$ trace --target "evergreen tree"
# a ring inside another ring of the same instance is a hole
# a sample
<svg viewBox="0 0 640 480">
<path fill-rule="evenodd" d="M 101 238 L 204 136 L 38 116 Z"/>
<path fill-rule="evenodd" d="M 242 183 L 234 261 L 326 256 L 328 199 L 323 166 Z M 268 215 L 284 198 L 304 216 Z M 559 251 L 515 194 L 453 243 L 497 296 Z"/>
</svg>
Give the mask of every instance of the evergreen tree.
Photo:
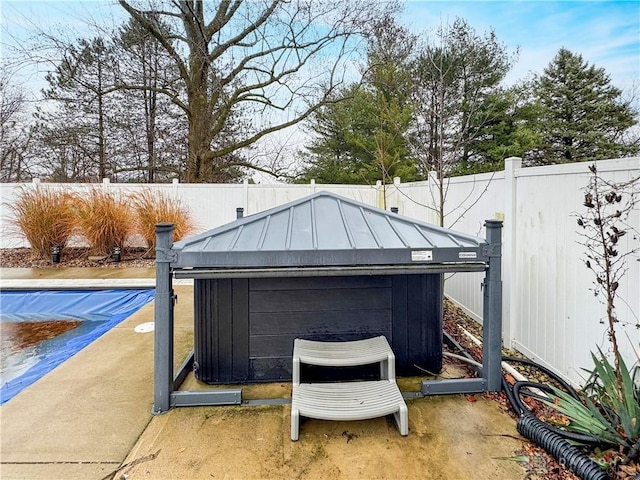
<svg viewBox="0 0 640 480">
<path fill-rule="evenodd" d="M 157 39 L 132 18 L 120 27 L 116 43 L 121 52 L 118 83 L 122 88 L 115 94 L 119 103 L 128 107 L 119 109 L 117 120 L 121 141 L 118 146 L 117 155 L 123 157 L 123 168 L 130 172 L 129 179 L 150 183 L 166 181 L 170 178 L 179 178 L 186 167 L 186 120 L 183 111 L 177 108 L 163 92 L 173 91 L 173 87 L 179 75 L 175 66 Z M 160 29 L 169 33 L 169 26 L 161 24 L 160 19 L 156 18 Z M 126 88 L 132 85 L 140 88 Z M 175 90 L 174 95 L 179 96 L 179 92 Z"/>
<path fill-rule="evenodd" d="M 511 67 L 512 59 L 505 46 L 498 41 L 493 31 L 480 36 L 464 19 L 457 18 L 452 25 L 442 26 L 438 31 L 435 39 L 429 39 L 421 46 L 412 64 L 414 105 L 416 112 L 411 135 L 413 151 L 424 173 L 433 172 L 437 179 L 436 192 L 432 192 L 437 204 L 437 211 L 441 225 L 444 225 L 445 204 L 448 187 L 448 177 L 454 173 L 460 164 L 467 170 L 475 170 L 475 164 L 484 162 L 479 144 L 492 136 L 490 129 L 500 125 L 506 106 L 496 103 L 501 83 Z"/>
<path fill-rule="evenodd" d="M 481 130 L 472 144 L 471 155 L 467 158 L 460 161 L 451 172 L 451 176 L 464 175 L 502 170 L 504 166 L 504 159 L 514 156 L 521 157 L 538 147 L 540 140 L 539 134 L 532 128 L 532 123 L 538 118 L 538 104 L 531 102 L 531 83 L 526 81 L 518 85 L 506 89 L 500 88 L 486 98 L 485 102 L 479 107 L 479 115 L 486 119 Z"/>
<path fill-rule="evenodd" d="M 112 95 L 115 90 L 115 61 L 113 44 L 101 37 L 97 37 L 90 39 L 79 39 L 76 44 L 70 46 L 55 70 L 45 77 L 50 87 L 44 91 L 44 98 L 51 101 L 55 109 L 46 108 L 37 114 L 37 129 L 43 174 L 55 181 L 97 181 L 112 175 L 116 167 L 114 158 L 109 155 L 109 149 L 115 142 L 113 135 L 113 116 L 114 112 Z"/>
<path fill-rule="evenodd" d="M 307 181 L 312 178 L 323 183 L 342 183 L 371 184 L 380 179 L 386 185 L 396 176 L 405 181 L 420 179 L 414 159 L 409 156 L 407 134 L 413 115 L 413 110 L 409 93 L 410 79 L 406 62 L 413 45 L 413 37 L 389 18 L 385 18 L 376 25 L 370 38 L 362 84 L 354 84 L 343 90 L 329 103 L 315 113 L 306 125 L 315 137 L 307 147 L 306 157 L 307 163 L 298 181 Z"/>
<path fill-rule="evenodd" d="M 562 47 L 538 80 L 535 89 L 535 97 L 540 109 L 540 116 L 535 125 L 542 140 L 536 163 L 551 164 L 623 157 L 638 152 L 638 146 L 625 144 L 624 139 L 625 132 L 636 123 L 632 109 L 621 100 L 621 91 L 610 83 L 610 79 L 603 68 L 597 68 L 583 60 L 582 56 Z"/>
</svg>

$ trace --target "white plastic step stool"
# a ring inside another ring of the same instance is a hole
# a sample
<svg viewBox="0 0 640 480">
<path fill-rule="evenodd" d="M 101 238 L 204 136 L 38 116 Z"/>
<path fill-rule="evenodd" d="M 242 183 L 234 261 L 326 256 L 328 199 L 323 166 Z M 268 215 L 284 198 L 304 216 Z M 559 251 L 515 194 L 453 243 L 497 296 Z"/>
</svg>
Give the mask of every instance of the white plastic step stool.
<svg viewBox="0 0 640 480">
<path fill-rule="evenodd" d="M 380 336 L 368 339 L 346 342 L 323 342 L 295 339 L 293 357 L 293 378 L 291 424 L 291 440 L 299 440 L 299 416 L 327 420 L 363 420 L 393 414 L 402 436 L 408 435 L 408 411 L 401 393 L 395 381 L 395 357 L 385 337 Z M 374 363 L 380 363 L 381 380 L 331 383 L 300 383 L 300 363 L 321 366 L 331 366 L 335 367 L 364 365 Z"/>
</svg>

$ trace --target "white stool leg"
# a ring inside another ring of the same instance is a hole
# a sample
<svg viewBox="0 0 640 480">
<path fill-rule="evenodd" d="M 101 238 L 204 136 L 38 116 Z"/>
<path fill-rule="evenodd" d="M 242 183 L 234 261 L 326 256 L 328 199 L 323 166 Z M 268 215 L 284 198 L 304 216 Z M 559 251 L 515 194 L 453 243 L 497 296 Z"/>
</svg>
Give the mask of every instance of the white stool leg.
<svg viewBox="0 0 640 480">
<path fill-rule="evenodd" d="M 292 406 L 291 415 L 291 441 L 297 441 L 299 437 L 299 421 L 300 417 L 298 409 Z"/>
</svg>

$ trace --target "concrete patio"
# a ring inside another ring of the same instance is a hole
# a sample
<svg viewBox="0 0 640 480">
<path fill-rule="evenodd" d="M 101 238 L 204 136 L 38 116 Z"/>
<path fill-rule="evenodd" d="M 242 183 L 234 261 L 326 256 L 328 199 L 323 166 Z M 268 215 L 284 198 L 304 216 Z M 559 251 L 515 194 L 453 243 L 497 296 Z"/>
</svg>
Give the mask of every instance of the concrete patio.
<svg viewBox="0 0 640 480">
<path fill-rule="evenodd" d="M 508 459 L 523 445 L 514 422 L 497 404 L 478 395 L 472 399 L 458 395 L 407 400 L 409 412 L 409 437 L 400 437 L 393 421 L 385 418 L 355 422 L 303 421 L 298 443 L 289 441 L 289 405 L 176 408 L 161 416 L 152 416 L 153 333 L 135 333 L 135 326 L 153 320 L 153 301 L 1 407 L 0 411 L 1 443 L 0 455 L 0 477 L 4 479 L 223 479 L 280 479 L 284 478 L 383 479 L 452 479 L 463 478 L 507 480 L 525 478 L 525 471 L 515 462 Z M 153 269 L 0 269 L 0 283 L 6 287 L 14 280 L 43 289 L 50 281 L 59 286 L 62 282 L 103 286 L 122 284 L 125 279 L 141 286 L 153 281 Z M 192 347 L 193 324 L 192 286 L 182 284 L 175 287 L 179 300 L 176 306 L 176 367 Z M 290 383 L 243 386 L 243 399 L 288 399 L 291 388 Z M 398 382 L 403 391 L 417 390 L 415 378 Z M 188 389 L 205 388 L 191 377 L 185 382 Z"/>
</svg>

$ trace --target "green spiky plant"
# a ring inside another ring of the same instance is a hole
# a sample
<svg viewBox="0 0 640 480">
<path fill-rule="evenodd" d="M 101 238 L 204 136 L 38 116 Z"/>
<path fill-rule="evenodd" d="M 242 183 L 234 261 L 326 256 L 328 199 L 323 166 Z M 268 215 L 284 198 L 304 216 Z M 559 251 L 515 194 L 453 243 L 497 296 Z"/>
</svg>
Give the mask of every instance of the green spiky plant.
<svg viewBox="0 0 640 480">
<path fill-rule="evenodd" d="M 585 267 L 594 275 L 593 292 L 605 307 L 606 315 L 601 322 L 605 324 L 613 355 L 613 363 L 598 347 L 598 355 L 592 354 L 594 367 L 580 395 L 583 402 L 555 389 L 555 398 L 545 402 L 569 418 L 567 429 L 595 437 L 601 444 L 618 447 L 616 456 L 622 464 L 640 461 L 640 368 L 638 364 L 627 366 L 620 352 L 616 327 L 620 324 L 615 308 L 619 284 L 627 269 L 627 258 L 640 249 L 636 247 L 624 248 L 620 240 L 633 230 L 635 240 L 639 234 L 627 222 L 629 214 L 637 204 L 639 177 L 623 183 L 608 182 L 599 175 L 595 164 L 589 167 L 591 174 L 589 182 L 585 188 L 584 201 L 585 212 L 578 216 L 577 223 L 580 228 L 581 244 L 586 247 Z M 640 329 L 640 323 L 634 326 Z"/>
<path fill-rule="evenodd" d="M 160 191 L 153 191 L 146 189 L 141 192 L 131 196 L 132 204 L 134 210 L 136 214 L 136 229 L 146 242 L 148 250 L 145 255 L 154 255 L 156 239 L 155 228 L 157 223 L 166 222 L 174 224 L 173 240 L 178 241 L 195 230 L 195 224 L 187 208 L 182 205 L 180 201 L 172 198 Z"/>
<path fill-rule="evenodd" d="M 42 186 L 35 188 L 21 188 L 15 201 L 8 206 L 12 223 L 16 231 L 28 241 L 31 247 L 32 256 L 36 258 L 46 258 L 51 254 L 52 247 L 57 247 L 63 250 L 66 246 L 70 237 L 75 233 L 75 209 L 77 202 L 77 197 L 70 192 L 50 189 Z"/>
<path fill-rule="evenodd" d="M 638 382 L 640 378 L 640 371 L 637 366 L 632 369 L 628 368 L 620 354 L 616 363 L 619 367 L 619 372 L 600 349 L 598 355 L 592 354 L 594 369 L 580 394 L 583 403 L 553 386 L 555 399 L 542 401 L 567 417 L 570 422 L 567 428 L 572 431 L 590 436 L 596 439 L 603 445 L 614 447 L 621 447 L 621 459 L 624 464 L 639 459 L 640 449 L 640 388 Z M 618 384 L 618 374 L 622 375 L 622 383 Z"/>
</svg>

